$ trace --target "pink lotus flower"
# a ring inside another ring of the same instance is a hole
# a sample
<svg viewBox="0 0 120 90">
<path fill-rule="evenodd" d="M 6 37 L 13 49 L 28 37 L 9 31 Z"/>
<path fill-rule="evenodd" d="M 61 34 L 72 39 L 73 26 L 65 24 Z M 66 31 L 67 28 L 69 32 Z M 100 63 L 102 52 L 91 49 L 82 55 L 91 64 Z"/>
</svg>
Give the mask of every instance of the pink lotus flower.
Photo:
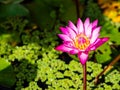
<svg viewBox="0 0 120 90">
<path fill-rule="evenodd" d="M 70 54 L 78 54 L 78 57 L 82 65 L 84 65 L 88 59 L 88 57 L 89 51 L 93 50 L 97 50 L 95 49 L 97 48 L 107 41 L 108 41 L 109 38 L 108 37 L 100 38 L 99 37 L 99 32 L 101 28 L 100 26 L 97 26 L 98 22 L 98 20 L 96 20 L 91 23 L 90 24 L 90 20 L 88 17 L 84 22 L 84 23 L 82 22 L 80 18 L 79 18 L 77 22 L 77 23 L 76 27 L 70 20 L 68 26 L 64 27 L 60 27 L 60 29 L 63 34 L 58 34 L 59 37 L 63 40 L 63 44 L 60 45 L 55 48 L 57 50 L 69 53 Z"/>
</svg>

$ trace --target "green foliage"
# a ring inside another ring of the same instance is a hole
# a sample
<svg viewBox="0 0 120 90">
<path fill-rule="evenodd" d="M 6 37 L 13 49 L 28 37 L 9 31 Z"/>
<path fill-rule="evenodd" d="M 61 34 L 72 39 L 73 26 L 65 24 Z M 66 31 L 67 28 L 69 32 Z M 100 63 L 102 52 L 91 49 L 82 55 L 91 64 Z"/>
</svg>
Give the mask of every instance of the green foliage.
<svg viewBox="0 0 120 90">
<path fill-rule="evenodd" d="M 67 22 L 69 20 L 76 21 L 77 17 L 76 19 L 76 14 L 75 5 L 73 1 L 71 0 L 65 0 L 67 1 L 61 0 L 51 0 L 53 1 L 47 0 L 35 0 L 31 3 L 26 5 L 31 12 L 30 12 L 32 16 L 33 19 L 34 17 L 34 21 L 39 25 L 41 29 L 46 29 L 44 28 L 51 29 L 55 26 L 53 25 L 56 25 L 56 21 L 59 19 L 63 22 Z M 71 12 L 72 10 L 72 14 Z"/>
<path fill-rule="evenodd" d="M 118 27 L 114 24 L 112 24 L 110 20 L 106 20 L 105 24 L 101 27 L 104 27 L 102 29 L 102 33 L 101 31 L 102 36 L 109 36 L 112 43 L 114 43 L 118 45 L 120 45 L 120 40 L 118 39 L 120 35 L 119 28 L 120 27 Z"/>
<path fill-rule="evenodd" d="M 104 17 L 100 9 L 100 8 L 97 3 L 92 0 L 88 0 L 87 2 L 87 6 L 85 8 L 84 15 L 83 13 L 83 18 L 90 17 L 91 21 L 96 20 L 94 19 L 98 19 L 99 21 L 99 25 L 103 26 L 102 27 L 100 34 L 100 37 L 109 37 L 110 39 L 109 41 L 97 49 L 95 53 L 95 59 L 96 59 L 98 63 L 104 63 L 108 62 L 107 63 L 111 61 L 114 57 L 120 53 L 119 50 L 117 50 L 120 44 L 120 40 L 118 39 L 120 35 L 119 28 L 119 24 L 116 25 L 109 20 L 108 19 L 107 17 Z"/>
<path fill-rule="evenodd" d="M 105 37 L 105 36 L 110 38 L 109 42 L 103 45 L 99 48 L 98 49 L 95 56 L 96 56 L 96 58 L 99 63 L 103 63 L 111 61 L 111 59 L 120 53 L 120 51 L 116 49 L 120 49 L 115 47 L 118 47 L 120 44 L 120 40 L 118 39 L 120 35 L 119 29 L 120 28 L 114 25 L 116 24 L 112 24 L 110 20 L 106 20 L 105 22 L 106 23 L 102 25 L 101 36 L 101 37 Z"/>
<path fill-rule="evenodd" d="M 53 1 L 47 0 L 34 0 L 29 3 L 25 4 L 26 8 L 20 3 L 25 0 L 0 0 L 1 13 L 0 17 L 4 17 L 13 16 L 6 19 L 0 23 L 0 85 L 8 87 L 14 87 L 15 90 L 82 90 L 83 79 L 83 75 L 82 66 L 79 62 L 78 57 L 74 56 L 66 56 L 62 53 L 54 50 L 55 46 L 59 44 L 59 40 L 60 41 L 56 35 L 60 32 L 58 27 L 65 25 L 69 20 L 76 21 L 76 16 L 75 3 L 71 0 L 51 0 Z M 87 86 L 88 90 L 120 90 L 119 82 L 120 84 L 119 79 L 120 75 L 119 70 L 115 69 L 115 68 L 103 76 L 100 77 L 100 82 L 98 85 L 94 85 L 94 80 L 97 75 L 103 70 L 103 66 L 100 63 L 110 62 L 116 55 L 120 53 L 118 49 L 120 44 L 119 35 L 120 37 L 119 27 L 117 27 L 103 16 L 97 4 L 91 0 L 86 1 L 84 0 L 79 0 L 83 4 L 87 4 L 84 9 L 83 19 L 86 17 L 90 17 L 91 21 L 95 19 L 99 19 L 101 26 L 102 24 L 101 37 L 107 36 L 111 38 L 108 43 L 106 43 L 100 47 L 94 52 L 90 53 L 90 59 L 87 63 Z M 28 14 L 28 9 L 31 15 L 28 18 L 24 17 L 17 17 L 20 16 L 24 16 Z M 36 20 L 33 22 L 30 20 L 32 19 Z M 92 61 L 97 60 L 97 63 Z"/>
<path fill-rule="evenodd" d="M 12 66 L 8 59 L 8 55 L 9 55 L 11 51 L 11 47 L 7 44 L 3 42 L 0 42 L 0 85 L 7 86 L 5 87 L 10 87 L 14 85 L 16 80 L 15 77 L 14 71 Z"/>
<path fill-rule="evenodd" d="M 33 17 L 36 22 L 37 24 L 38 22 L 38 26 L 39 24 L 41 28 L 44 29 L 44 27 L 48 28 L 52 28 L 55 22 L 56 14 L 55 16 L 56 11 L 51 8 L 53 7 L 49 6 L 49 2 L 46 0 L 45 1 L 41 0 L 33 0 L 35 1 L 27 5 L 28 8 L 31 12 L 32 17 L 31 20 Z M 52 14 L 54 17 L 51 17 Z"/>
<path fill-rule="evenodd" d="M 11 4 L 7 5 L 0 5 L 1 11 L 0 18 L 11 16 L 24 16 L 28 14 L 28 10 L 23 6 L 19 4 Z"/>
<path fill-rule="evenodd" d="M 82 71 L 82 67 L 78 61 L 73 60 L 68 64 L 64 64 L 66 63 L 60 60 L 55 58 L 54 56 L 55 54 L 52 56 L 51 57 L 51 52 L 52 54 L 56 52 L 57 51 L 52 50 L 48 52 L 46 49 L 43 54 L 41 59 L 37 60 L 37 63 L 36 68 L 33 68 L 33 67 L 28 69 L 25 67 L 28 67 L 26 63 L 28 63 L 24 61 L 24 62 L 21 66 L 21 64 L 17 67 L 15 68 L 19 68 L 19 70 L 15 72 L 19 73 L 17 75 L 17 77 L 19 81 L 17 81 L 17 86 L 16 90 L 19 90 L 19 88 L 23 88 L 21 89 L 24 90 L 31 88 L 34 88 L 36 90 L 38 89 L 55 90 L 53 89 L 57 90 L 62 89 L 62 90 L 66 89 L 70 89 L 74 90 L 78 89 L 82 89 L 82 78 L 83 76 Z M 88 89 L 91 90 L 94 88 L 97 90 L 101 88 L 105 89 L 107 90 L 110 86 L 109 83 L 112 83 L 116 85 L 120 85 L 119 84 L 115 82 L 117 81 L 112 82 L 111 80 L 105 79 L 105 81 L 102 83 L 97 86 L 95 86 L 93 81 L 96 75 L 98 75 L 102 70 L 101 66 L 102 65 L 91 62 L 86 63 L 88 64 L 87 68 L 88 68 L 87 72 L 88 72 L 87 78 L 88 84 Z M 114 78 L 113 79 L 113 80 L 118 78 L 114 77 L 118 74 L 119 77 L 119 75 L 117 72 L 116 74 L 112 74 Z M 23 83 L 28 83 L 28 86 L 24 87 Z M 110 78 L 112 76 L 109 74 L 106 76 Z M 25 80 L 27 80 L 27 82 L 21 82 Z M 34 72 L 33 73 L 31 69 L 33 69 L 34 71 Z M 119 87 L 114 87 L 115 89 L 120 87 L 118 86 Z M 29 67 L 31 67 L 31 65 L 29 64 L 30 65 Z M 113 73 L 114 71 L 110 72 Z M 36 69 L 38 70 L 36 71 L 35 71 Z M 108 85 L 107 83 L 108 82 L 109 82 Z M 35 78 L 34 76 L 35 74 Z M 20 71 L 22 72 L 19 72 Z M 32 84 L 34 85 L 31 85 Z M 41 86 L 42 85 L 44 86 Z"/>
<path fill-rule="evenodd" d="M 100 8 L 97 3 L 93 2 L 93 0 L 88 0 L 87 3 L 87 5 L 85 5 L 85 10 L 83 14 L 83 18 L 90 17 L 91 21 L 96 20 L 94 19 L 98 19 L 99 20 L 99 24 L 103 24 L 104 22 L 103 14 L 102 13 L 100 9 Z"/>
<path fill-rule="evenodd" d="M 95 53 L 96 59 L 98 62 L 99 63 L 103 63 L 111 61 L 112 57 L 110 56 L 112 53 L 111 49 L 108 45 L 106 42 L 105 44 L 98 48 L 96 54 Z"/>
<path fill-rule="evenodd" d="M 0 85 L 1 85 L 5 87 L 12 87 L 15 83 L 16 81 L 15 74 L 14 74 L 12 66 L 8 66 L 6 69 L 5 67 L 3 71 L 2 69 L 0 72 Z M 5 66 L 7 65 L 4 63 L 3 62 L 5 61 L 1 61 L 2 64 L 5 64 Z"/>
<path fill-rule="evenodd" d="M 6 64 L 9 66 L 5 66 L 2 68 L 10 66 L 11 61 L 14 72 L 13 71 L 9 71 L 10 74 L 8 75 L 15 75 L 15 77 L 7 76 L 9 77 L 8 81 L 4 81 L 5 83 L 11 80 L 11 81 L 16 79 L 15 88 L 17 90 L 33 90 L 31 89 L 38 90 L 44 90 L 42 89 L 51 90 L 73 90 L 82 89 L 82 84 L 83 84 L 82 80 L 83 78 L 83 74 L 82 67 L 78 60 L 74 60 L 74 59 L 67 64 L 59 58 L 61 58 L 62 57 L 60 52 L 54 50 L 54 47 L 59 43 L 55 41 L 59 38 L 56 37 L 56 33 L 58 33 L 58 31 L 57 29 L 59 25 L 59 21 L 58 24 L 58 26 L 56 26 L 54 32 L 48 32 L 47 29 L 46 29 L 41 32 L 38 30 L 30 30 L 31 33 L 25 33 L 20 35 L 22 35 L 21 39 L 22 39 L 21 43 L 24 45 L 20 46 L 10 47 L 12 46 L 7 44 L 5 47 L 5 43 L 9 43 L 8 42 L 8 39 L 6 42 L 1 42 L 1 49 L 2 51 L 0 55 L 2 56 L 0 60 L 7 59 L 9 64 Z M 101 90 L 114 88 L 112 89 L 118 89 L 120 88 L 119 83 L 119 78 L 118 80 L 119 75 L 119 71 L 115 70 L 115 69 L 107 74 L 101 78 L 99 79 L 101 80 L 100 84 L 96 85 L 94 85 L 94 78 L 103 70 L 101 64 L 93 63 L 95 62 L 88 61 L 87 64 L 87 88 L 90 90 Z M 21 23 L 25 26 L 23 28 L 27 26 L 23 23 Z M 7 40 L 5 39 L 3 39 L 3 41 Z M 111 74 L 112 76 L 114 78 L 111 78 Z M 21 31 L 24 32 L 24 30 Z M 16 33 L 15 33 L 15 34 L 19 35 Z M 25 41 L 28 40 L 27 42 Z M 112 87 L 111 85 L 112 82 Z"/>
<path fill-rule="evenodd" d="M 0 10 L 1 14 L 0 15 L 0 19 L 7 18 L 5 17 L 19 16 L 24 16 L 28 15 L 29 12 L 28 9 L 26 9 L 23 5 L 19 4 L 24 0 L 1 0 L 0 2 L 3 4 L 0 4 Z"/>
<path fill-rule="evenodd" d="M 67 1 L 61 0 L 63 2 L 59 4 L 61 4 L 60 10 L 60 14 L 59 12 L 60 16 L 60 19 L 65 22 L 69 22 L 67 21 L 70 20 L 74 22 L 78 19 L 77 18 L 76 15 L 77 17 L 76 9 L 75 2 L 74 2 L 71 0 L 65 0 Z M 71 12 L 72 10 L 72 14 Z"/>
<path fill-rule="evenodd" d="M 0 0 L 1 3 L 6 4 L 15 3 L 13 4 L 20 3 L 25 0 Z"/>
<path fill-rule="evenodd" d="M 0 84 L 4 86 L 10 87 L 14 85 L 16 80 L 15 77 L 15 73 L 14 75 L 13 69 L 10 63 L 4 58 L 0 58 Z"/>
<path fill-rule="evenodd" d="M 14 17 L 12 18 L 7 18 L 6 21 L 5 21 L 1 23 L 0 24 L 0 31 L 1 29 L 0 35 L 1 33 L 0 41 L 3 42 L 1 41 L 5 42 L 14 43 L 12 44 L 16 43 L 19 43 L 21 39 L 20 35 L 21 36 L 24 32 L 25 33 L 24 27 L 25 29 L 26 24 L 28 24 L 28 21 L 27 20 L 23 20 L 23 19 L 18 17 Z M 3 33 L 5 34 L 2 34 Z"/>
</svg>

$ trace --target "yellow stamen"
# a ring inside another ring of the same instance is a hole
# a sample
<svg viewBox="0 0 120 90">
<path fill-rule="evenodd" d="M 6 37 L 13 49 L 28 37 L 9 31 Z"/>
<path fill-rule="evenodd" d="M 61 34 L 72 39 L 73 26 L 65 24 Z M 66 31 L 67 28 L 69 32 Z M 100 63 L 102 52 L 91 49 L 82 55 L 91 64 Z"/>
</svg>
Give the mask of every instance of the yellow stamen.
<svg viewBox="0 0 120 90">
<path fill-rule="evenodd" d="M 79 50 L 83 50 L 87 49 L 87 48 L 90 44 L 90 40 L 89 39 L 86 35 L 82 34 L 78 34 L 75 39 L 74 42 L 75 47 L 79 49 Z"/>
</svg>

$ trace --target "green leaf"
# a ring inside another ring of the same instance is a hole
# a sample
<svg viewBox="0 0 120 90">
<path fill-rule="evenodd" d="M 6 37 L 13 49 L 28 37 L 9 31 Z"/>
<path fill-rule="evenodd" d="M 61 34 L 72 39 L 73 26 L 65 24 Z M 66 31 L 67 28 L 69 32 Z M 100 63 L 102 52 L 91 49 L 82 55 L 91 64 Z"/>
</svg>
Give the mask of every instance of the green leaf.
<svg viewBox="0 0 120 90">
<path fill-rule="evenodd" d="M 25 0 L 13 0 L 14 5 L 15 4 L 20 3 Z"/>
<path fill-rule="evenodd" d="M 13 41 L 12 36 L 11 34 L 4 34 L 0 36 L 0 42 L 3 43 L 4 41 L 4 43 Z M 4 47 L 3 49 L 5 50 Z M 2 52 L 3 52 L 3 51 L 2 50 Z"/>
<path fill-rule="evenodd" d="M 56 13 L 52 8 L 52 4 L 49 3 L 51 2 L 47 2 L 42 0 L 35 0 L 35 1 L 28 5 L 27 6 L 27 7 L 30 11 L 32 18 L 30 19 L 33 19 L 39 26 L 40 24 L 41 29 L 48 28 L 46 29 L 51 29 L 53 26 L 55 22 L 56 17 L 54 16 L 56 16 L 55 13 Z M 51 15 L 55 15 L 53 16 L 51 18 Z M 48 5 L 49 4 L 51 5 Z"/>
<path fill-rule="evenodd" d="M 76 8 L 74 2 L 71 0 L 65 0 L 67 1 L 61 0 L 51 0 L 53 1 L 45 0 L 35 0 L 35 1 L 28 5 L 27 6 L 30 11 L 31 14 L 35 21 L 36 22 L 39 24 L 42 29 L 46 29 L 45 28 L 49 29 L 53 28 L 53 27 L 56 23 L 56 18 L 60 18 L 62 21 L 67 22 L 69 21 L 67 20 L 76 21 L 77 17 L 76 19 Z"/>
<path fill-rule="evenodd" d="M 1 3 L 6 4 L 15 3 L 19 3 L 25 0 L 0 0 Z"/>
<path fill-rule="evenodd" d="M 65 0 L 67 1 L 62 0 L 61 6 L 62 5 L 60 9 L 61 9 L 61 11 L 60 15 L 62 20 L 66 22 L 68 22 L 68 20 L 75 21 L 77 20 L 76 9 L 75 3 L 71 0 Z"/>
<path fill-rule="evenodd" d="M 110 40 L 114 42 L 119 45 L 120 45 L 120 41 L 119 36 L 120 36 L 120 32 L 117 31 L 119 30 L 112 30 L 112 32 L 113 33 L 109 34 L 110 38 Z"/>
<path fill-rule="evenodd" d="M 97 49 L 97 53 L 95 55 L 96 59 L 98 63 L 103 63 L 107 62 L 111 60 L 111 58 L 110 54 L 112 53 L 110 48 L 108 44 L 106 43 L 104 44 L 100 47 Z"/>
<path fill-rule="evenodd" d="M 0 3 L 7 4 L 12 2 L 14 0 L 0 0 Z"/>
<path fill-rule="evenodd" d="M 1 71 L 6 68 L 10 65 L 10 63 L 2 58 L 0 58 L 0 71 Z"/>
<path fill-rule="evenodd" d="M 16 80 L 15 77 L 12 66 L 11 67 L 10 63 L 3 58 L 0 58 L 0 85 L 7 87 L 9 87 L 13 86 Z"/>
<path fill-rule="evenodd" d="M 120 40 L 119 37 L 120 35 L 119 28 L 115 26 L 115 25 L 110 23 L 110 20 L 106 21 L 104 25 L 102 27 L 101 33 L 100 31 L 102 37 L 105 37 L 106 36 L 110 38 L 109 42 L 110 41 L 111 41 L 118 45 L 120 44 Z"/>
<path fill-rule="evenodd" d="M 1 15 L 0 13 L 0 18 L 14 16 L 24 16 L 28 14 L 29 12 L 25 7 L 19 4 L 9 4 L 5 5 L 0 5 L 1 10 L 0 8 Z"/>
</svg>

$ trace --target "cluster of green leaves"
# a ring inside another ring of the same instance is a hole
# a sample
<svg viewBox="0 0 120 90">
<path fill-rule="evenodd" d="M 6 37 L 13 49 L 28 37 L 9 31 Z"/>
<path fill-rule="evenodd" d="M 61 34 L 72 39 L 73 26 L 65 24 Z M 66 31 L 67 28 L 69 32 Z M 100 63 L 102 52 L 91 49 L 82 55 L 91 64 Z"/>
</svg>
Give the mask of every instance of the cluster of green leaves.
<svg viewBox="0 0 120 90">
<path fill-rule="evenodd" d="M 22 47 L 17 47 L 12 51 L 14 51 L 13 53 L 9 55 L 9 60 L 15 61 L 14 62 L 14 70 L 16 77 L 17 81 L 16 82 L 16 90 L 33 90 L 31 89 L 40 90 L 46 89 L 49 90 L 55 90 L 53 89 L 59 90 L 72 89 L 70 90 L 82 89 L 82 82 L 83 76 L 82 71 L 82 67 L 78 61 L 72 60 L 69 64 L 65 64 L 65 62 L 58 59 L 58 54 L 61 54 L 57 52 L 51 47 L 52 48 L 43 48 L 36 44 L 30 44 Z M 87 77 L 88 89 L 91 90 L 94 88 L 94 90 L 106 90 L 110 88 L 110 90 L 115 89 L 120 89 L 119 83 L 119 79 L 118 77 L 120 76 L 118 71 L 116 70 L 111 71 L 109 74 L 102 78 L 106 79 L 97 86 L 94 85 L 94 79 L 102 70 L 102 66 L 101 64 L 97 64 L 92 62 L 88 62 L 87 71 Z M 11 76 L 10 79 L 12 79 Z M 112 76 L 113 78 L 110 77 Z M 10 71 L 9 73 L 11 73 Z M 112 84 L 112 88 L 111 86 Z"/>
<path fill-rule="evenodd" d="M 14 47 L 17 43 L 21 42 L 21 34 L 22 36 L 25 32 L 26 34 L 25 29 L 26 24 L 28 24 L 28 20 L 25 20 L 19 17 L 13 17 L 11 18 L 6 18 L 6 20 L 5 21 L 0 23 L 0 28 L 1 30 L 0 35 L 1 33 L 0 41 L 2 42 L 11 43 Z"/>
</svg>

